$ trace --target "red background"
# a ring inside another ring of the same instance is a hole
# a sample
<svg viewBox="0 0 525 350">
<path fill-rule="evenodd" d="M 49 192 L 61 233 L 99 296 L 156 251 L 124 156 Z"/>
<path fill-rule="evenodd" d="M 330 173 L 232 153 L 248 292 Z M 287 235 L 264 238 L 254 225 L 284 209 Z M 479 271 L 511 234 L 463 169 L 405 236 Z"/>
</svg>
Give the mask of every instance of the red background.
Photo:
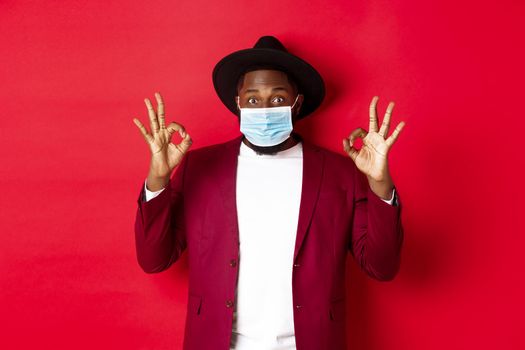
<svg viewBox="0 0 525 350">
<path fill-rule="evenodd" d="M 327 99 L 316 113 L 297 125 L 303 136 L 323 146 L 342 153 L 341 139 L 358 126 L 368 129 L 368 106 L 373 95 L 379 95 L 380 121 L 389 101 L 394 101 L 393 126 L 403 119 L 407 123 L 390 154 L 391 173 L 404 203 L 405 242 L 400 273 L 393 282 L 383 283 L 368 279 L 348 256 L 348 337 L 350 349 L 524 349 L 524 283 L 523 163 L 524 6 L 521 1 L 480 2 L 447 0 L 424 4 L 420 1 L 277 1 L 249 3 L 245 1 L 157 1 L 150 2 L 108 1 L 0 1 L 0 160 L 1 207 L 0 216 L 0 349 L 179 349 L 182 344 L 188 276 L 186 255 L 165 273 L 146 275 L 136 262 L 133 227 L 137 195 L 148 168 L 149 152 L 131 118 L 147 119 L 143 99 L 160 90 L 166 102 L 167 118 L 182 123 L 193 137 L 195 148 L 231 139 L 239 134 L 237 121 L 216 97 L 210 75 L 216 62 L 231 51 L 251 47 L 260 35 L 275 35 L 293 52 L 315 65 L 327 82 Z"/>
</svg>

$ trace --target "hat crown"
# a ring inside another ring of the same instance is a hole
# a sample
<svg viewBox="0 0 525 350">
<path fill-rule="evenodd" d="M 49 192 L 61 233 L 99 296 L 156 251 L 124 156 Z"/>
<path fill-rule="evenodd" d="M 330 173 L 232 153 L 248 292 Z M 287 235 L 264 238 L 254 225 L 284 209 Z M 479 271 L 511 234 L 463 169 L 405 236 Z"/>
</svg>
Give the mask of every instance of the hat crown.
<svg viewBox="0 0 525 350">
<path fill-rule="evenodd" d="M 278 39 L 273 36 L 261 36 L 256 43 L 253 48 L 262 49 L 270 49 L 277 50 L 285 52 L 288 52 L 286 48 L 284 46 Z"/>
</svg>

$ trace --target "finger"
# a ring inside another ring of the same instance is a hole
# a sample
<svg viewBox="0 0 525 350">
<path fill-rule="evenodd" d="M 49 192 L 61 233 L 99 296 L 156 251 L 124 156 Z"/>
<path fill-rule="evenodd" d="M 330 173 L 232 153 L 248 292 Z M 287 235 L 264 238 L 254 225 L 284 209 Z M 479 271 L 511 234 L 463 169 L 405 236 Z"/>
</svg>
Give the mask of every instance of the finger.
<svg viewBox="0 0 525 350">
<path fill-rule="evenodd" d="M 133 120 L 135 124 L 139 129 L 147 143 L 151 143 L 153 141 L 153 137 L 149 134 L 147 130 L 141 122 L 137 118 L 133 118 Z"/>
<path fill-rule="evenodd" d="M 403 122 L 402 120 L 397 126 L 389 138 L 385 141 L 388 146 L 389 147 L 390 147 L 394 144 L 398 137 L 405 124 L 404 120 Z"/>
<path fill-rule="evenodd" d="M 164 103 L 160 93 L 156 92 L 155 95 L 157 103 L 157 111 L 160 129 L 162 129 L 166 128 L 165 123 L 165 114 Z"/>
<path fill-rule="evenodd" d="M 349 140 L 349 145 L 352 146 L 356 138 L 361 137 L 359 138 L 363 138 L 367 136 L 368 132 L 362 128 L 360 127 L 355 129 L 350 133 L 350 134 L 348 138 Z"/>
<path fill-rule="evenodd" d="M 369 128 L 370 132 L 377 132 L 378 128 L 377 115 L 377 103 L 379 98 L 378 96 L 374 96 L 370 105 L 369 109 L 370 121 Z"/>
<path fill-rule="evenodd" d="M 351 146 L 350 145 L 348 139 L 343 139 L 343 146 L 345 151 L 350 157 L 354 161 L 355 161 L 359 152 L 358 150 Z"/>
<path fill-rule="evenodd" d="M 170 135 L 170 137 L 173 133 L 178 131 L 181 137 L 184 137 L 185 133 L 185 129 L 184 126 L 175 122 L 171 122 L 168 126 L 167 129 Z"/>
<path fill-rule="evenodd" d="M 157 117 L 150 100 L 148 98 L 144 98 L 146 99 L 144 100 L 148 110 L 148 114 L 149 116 L 152 133 L 157 133 L 159 129 L 159 127 Z"/>
<path fill-rule="evenodd" d="M 387 108 L 381 127 L 379 131 L 379 134 L 384 138 L 388 133 L 389 128 L 390 124 L 391 115 L 395 104 L 394 102 L 390 102 Z"/>
</svg>

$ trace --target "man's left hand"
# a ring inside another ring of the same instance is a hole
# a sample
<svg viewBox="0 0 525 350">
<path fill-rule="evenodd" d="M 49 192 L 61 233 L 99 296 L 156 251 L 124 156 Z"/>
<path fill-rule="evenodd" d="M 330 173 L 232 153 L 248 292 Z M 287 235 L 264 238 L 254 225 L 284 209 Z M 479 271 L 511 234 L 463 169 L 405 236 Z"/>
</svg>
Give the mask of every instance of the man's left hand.
<svg viewBox="0 0 525 350">
<path fill-rule="evenodd" d="M 369 132 L 360 127 L 352 131 L 348 138 L 343 139 L 343 143 L 344 151 L 352 158 L 358 169 L 367 176 L 371 190 L 383 199 L 390 199 L 394 185 L 389 172 L 388 165 L 388 153 L 398 137 L 406 122 L 401 121 L 396 127 L 392 134 L 385 141 L 385 136 L 388 133 L 392 111 L 394 107 L 394 102 L 390 102 L 387 108 L 380 130 L 378 132 L 377 103 L 379 96 L 374 96 L 370 105 L 370 117 Z M 358 150 L 352 146 L 357 137 L 362 138 L 363 146 Z"/>
</svg>

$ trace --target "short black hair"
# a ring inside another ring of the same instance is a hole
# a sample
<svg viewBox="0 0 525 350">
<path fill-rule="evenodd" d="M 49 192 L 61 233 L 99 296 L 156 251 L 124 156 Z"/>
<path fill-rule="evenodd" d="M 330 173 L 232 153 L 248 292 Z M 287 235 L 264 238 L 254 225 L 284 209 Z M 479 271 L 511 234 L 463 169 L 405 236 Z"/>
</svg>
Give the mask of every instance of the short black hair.
<svg viewBox="0 0 525 350">
<path fill-rule="evenodd" d="M 287 72 L 283 69 L 275 65 L 269 64 L 254 64 L 245 68 L 240 75 L 237 81 L 237 95 L 242 87 L 244 80 L 245 74 L 252 71 L 259 70 L 276 70 L 284 73 L 287 77 L 288 81 L 294 90 L 294 92 L 298 93 L 298 87 L 293 76 Z"/>
</svg>

